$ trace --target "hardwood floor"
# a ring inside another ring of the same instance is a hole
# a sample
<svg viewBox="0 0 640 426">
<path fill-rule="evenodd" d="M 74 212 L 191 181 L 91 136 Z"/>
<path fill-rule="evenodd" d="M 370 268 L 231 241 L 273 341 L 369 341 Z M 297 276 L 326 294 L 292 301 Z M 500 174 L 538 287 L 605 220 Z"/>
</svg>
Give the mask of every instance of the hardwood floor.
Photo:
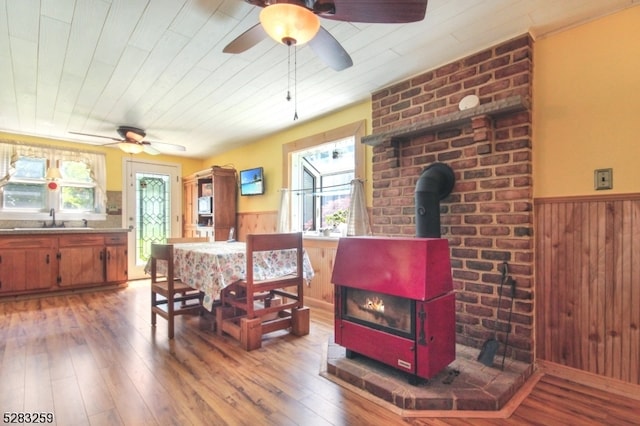
<svg viewBox="0 0 640 426">
<path fill-rule="evenodd" d="M 181 317 L 176 320 L 176 337 L 172 342 L 167 339 L 166 321 L 159 320 L 155 331 L 150 325 L 149 281 L 137 281 L 125 289 L 0 302 L 0 408 L 4 412 L 52 412 L 58 425 L 174 425 L 256 425 L 381 425 L 400 424 L 423 425 L 512 424 L 544 425 L 557 424 L 640 424 L 639 400 L 615 395 L 546 375 L 509 419 L 403 418 L 318 375 L 323 350 L 333 333 L 332 314 L 313 309 L 310 335 L 296 338 L 283 331 L 266 336 L 261 349 L 247 353 L 232 338 L 222 338 L 210 331 L 210 317 Z"/>
</svg>

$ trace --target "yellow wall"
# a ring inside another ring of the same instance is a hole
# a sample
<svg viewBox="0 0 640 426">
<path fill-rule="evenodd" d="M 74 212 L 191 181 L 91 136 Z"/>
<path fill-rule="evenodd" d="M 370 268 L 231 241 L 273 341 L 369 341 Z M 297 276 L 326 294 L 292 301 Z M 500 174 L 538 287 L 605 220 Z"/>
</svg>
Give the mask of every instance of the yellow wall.
<svg viewBox="0 0 640 426">
<path fill-rule="evenodd" d="M 129 155 L 116 148 L 110 147 L 92 146 L 57 140 L 47 139 L 38 137 L 5 133 L 0 132 L 0 140 L 10 140 L 19 141 L 27 143 L 48 144 L 80 149 L 90 151 L 102 152 L 106 154 L 107 177 L 107 191 L 123 191 L 123 186 L 122 159 Z M 182 164 L 182 171 L 183 175 L 189 175 L 205 168 L 204 162 L 200 159 L 195 159 L 165 155 L 136 154 L 134 158 L 156 162 L 177 163 Z"/>
<path fill-rule="evenodd" d="M 370 134 L 371 124 L 371 101 L 366 101 L 333 113 L 329 115 L 307 123 L 303 123 L 279 133 L 264 138 L 255 142 L 207 159 L 204 163 L 208 165 L 233 165 L 237 171 L 260 166 L 264 167 L 266 188 L 264 196 L 239 197 L 238 206 L 238 211 L 243 213 L 250 212 L 273 211 L 278 210 L 279 200 L 279 190 L 282 186 L 282 145 L 303 138 L 358 121 L 367 120 L 366 129 Z M 371 150 L 367 152 L 367 185 L 370 189 L 371 175 L 370 166 Z M 370 196 L 366 197 L 371 200 Z"/>
<path fill-rule="evenodd" d="M 640 51 L 640 5 L 624 11 L 537 41 L 534 46 L 533 122 L 534 197 L 539 197 L 640 192 Z M 613 168 L 613 190 L 594 191 L 594 169 Z"/>
</svg>

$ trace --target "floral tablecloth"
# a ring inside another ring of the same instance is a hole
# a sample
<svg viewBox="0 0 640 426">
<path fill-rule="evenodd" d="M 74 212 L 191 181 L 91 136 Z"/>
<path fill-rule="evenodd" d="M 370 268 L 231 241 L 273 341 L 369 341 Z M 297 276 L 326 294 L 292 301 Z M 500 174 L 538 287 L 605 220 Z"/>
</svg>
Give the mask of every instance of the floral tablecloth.
<svg viewBox="0 0 640 426">
<path fill-rule="evenodd" d="M 232 283 L 245 277 L 246 265 L 246 244 L 242 242 L 209 242 L 205 243 L 186 243 L 174 244 L 174 275 L 188 285 L 203 292 L 204 296 L 203 305 L 206 309 L 211 310 L 214 301 L 219 299 L 221 290 Z M 254 254 L 254 278 L 261 280 L 285 275 L 295 272 L 296 264 L 295 250 L 278 250 L 280 251 L 263 252 Z M 313 268 L 306 253 L 303 255 L 303 274 L 306 281 L 310 281 L 314 276 Z M 166 273 L 166 264 L 158 263 L 158 273 Z"/>
</svg>

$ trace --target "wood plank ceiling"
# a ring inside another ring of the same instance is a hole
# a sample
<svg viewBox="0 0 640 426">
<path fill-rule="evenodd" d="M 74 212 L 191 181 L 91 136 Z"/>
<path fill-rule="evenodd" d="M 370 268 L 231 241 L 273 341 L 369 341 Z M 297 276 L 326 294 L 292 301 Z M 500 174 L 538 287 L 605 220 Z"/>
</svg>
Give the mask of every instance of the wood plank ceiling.
<svg viewBox="0 0 640 426">
<path fill-rule="evenodd" d="M 223 47 L 257 22 L 260 9 L 240 0 L 0 0 L 0 131 L 97 144 L 108 142 L 102 139 L 69 135 L 73 131 L 117 137 L 116 126 L 131 125 L 146 129 L 150 140 L 186 145 L 185 156 L 203 158 L 369 98 L 371 92 L 528 31 L 537 37 L 638 4 L 640 0 L 429 0 L 425 21 L 409 24 L 359 24 L 321 20 L 321 24 L 342 44 L 353 59 L 354 66 L 338 73 L 321 63 L 307 45 L 297 50 L 297 95 L 291 83 L 300 119 L 293 122 L 294 101 L 287 102 L 287 48 L 268 39 L 240 55 L 222 54 Z"/>
</svg>

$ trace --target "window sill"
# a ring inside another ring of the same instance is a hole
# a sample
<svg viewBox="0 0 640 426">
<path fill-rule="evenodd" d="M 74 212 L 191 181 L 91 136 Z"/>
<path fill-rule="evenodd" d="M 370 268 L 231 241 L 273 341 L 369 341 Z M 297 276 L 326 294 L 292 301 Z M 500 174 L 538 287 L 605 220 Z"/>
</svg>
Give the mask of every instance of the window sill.
<svg viewBox="0 0 640 426">
<path fill-rule="evenodd" d="M 48 212 L 40 212 L 24 211 L 20 212 L 16 211 L 10 212 L 0 212 L 0 221 L 36 221 L 40 222 L 45 221 L 50 222 L 51 218 Z M 107 214 L 103 213 L 90 213 L 86 212 L 80 213 L 72 213 L 56 212 L 56 222 L 65 221 L 71 221 L 73 220 L 80 221 L 84 219 L 94 221 L 105 221 L 107 218 Z"/>
<path fill-rule="evenodd" d="M 314 232 L 305 232 L 303 235 L 303 239 L 309 239 L 330 240 L 337 240 L 344 236 L 340 233 L 331 233 L 328 235 L 324 235 L 323 233 L 312 231 Z"/>
</svg>

